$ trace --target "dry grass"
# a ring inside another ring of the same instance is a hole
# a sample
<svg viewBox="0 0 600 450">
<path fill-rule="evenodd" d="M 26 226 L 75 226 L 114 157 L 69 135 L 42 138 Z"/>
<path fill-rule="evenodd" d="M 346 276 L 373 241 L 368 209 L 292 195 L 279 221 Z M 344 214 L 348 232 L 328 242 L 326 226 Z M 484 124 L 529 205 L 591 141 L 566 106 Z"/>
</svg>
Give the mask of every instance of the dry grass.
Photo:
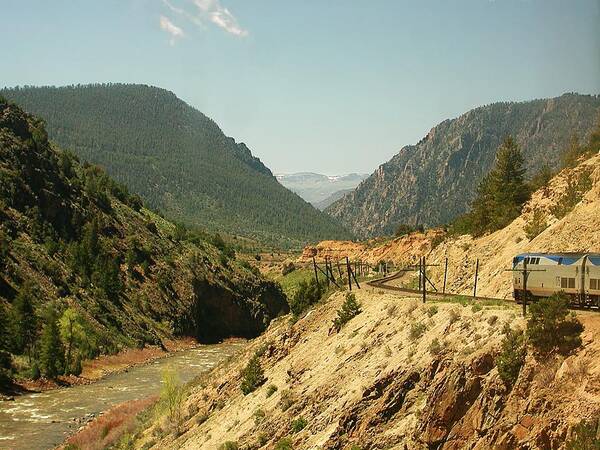
<svg viewBox="0 0 600 450">
<path fill-rule="evenodd" d="M 75 448 L 83 450 L 100 450 L 108 447 L 114 444 L 126 433 L 132 432 L 136 426 L 136 419 L 139 413 L 155 403 L 159 399 L 155 396 L 147 398 L 123 403 L 115 406 L 89 424 L 82 430 L 67 440 L 65 444 L 68 448 Z"/>
</svg>

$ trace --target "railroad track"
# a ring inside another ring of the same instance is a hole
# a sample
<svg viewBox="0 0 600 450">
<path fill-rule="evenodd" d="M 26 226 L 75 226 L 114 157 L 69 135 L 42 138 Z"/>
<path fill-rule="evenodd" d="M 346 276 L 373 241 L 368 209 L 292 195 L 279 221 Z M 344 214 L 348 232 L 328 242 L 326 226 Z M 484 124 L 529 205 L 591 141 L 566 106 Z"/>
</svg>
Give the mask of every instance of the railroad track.
<svg viewBox="0 0 600 450">
<path fill-rule="evenodd" d="M 374 288 L 403 293 L 412 297 L 422 298 L 422 290 L 411 289 L 397 286 L 392 286 L 385 284 L 387 283 L 401 277 L 405 271 L 401 270 L 389 276 L 367 282 L 366 284 Z M 435 291 L 426 291 L 426 298 L 449 298 L 464 297 L 476 300 L 485 300 L 509 303 L 515 305 L 522 305 L 522 302 L 516 302 L 512 299 L 505 299 L 489 297 L 472 296 L 461 294 L 443 293 Z M 573 310 L 600 312 L 600 308 L 590 307 L 571 304 L 569 308 Z"/>
<path fill-rule="evenodd" d="M 405 271 L 399 271 L 389 276 L 367 282 L 366 284 L 374 288 L 404 293 L 410 296 L 422 297 L 422 291 L 420 290 L 388 285 L 387 283 L 401 277 Z M 475 300 L 487 300 L 514 303 L 514 300 L 510 299 L 502 299 L 498 298 L 477 296 L 475 297 L 461 294 L 443 293 L 436 291 L 426 291 L 426 296 L 433 298 L 447 298 L 466 297 Z"/>
</svg>

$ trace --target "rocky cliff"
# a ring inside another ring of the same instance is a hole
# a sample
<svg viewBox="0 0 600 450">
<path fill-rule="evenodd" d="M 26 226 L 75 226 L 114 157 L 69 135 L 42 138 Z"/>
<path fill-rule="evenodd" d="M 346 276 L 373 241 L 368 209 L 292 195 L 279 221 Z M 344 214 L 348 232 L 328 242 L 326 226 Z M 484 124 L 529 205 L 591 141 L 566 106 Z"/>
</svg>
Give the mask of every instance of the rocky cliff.
<svg viewBox="0 0 600 450">
<path fill-rule="evenodd" d="M 403 147 L 391 160 L 382 165 L 355 190 L 327 208 L 326 212 L 340 220 L 358 236 L 367 237 L 393 233 L 398 224 L 403 223 L 433 226 L 448 222 L 466 211 L 480 180 L 492 167 L 498 146 L 507 135 L 513 136 L 522 149 L 530 175 L 546 163 L 553 168 L 559 167 L 561 153 L 568 147 L 571 136 L 576 134 L 583 142 L 595 126 L 600 110 L 600 97 L 566 94 L 557 98 L 519 103 L 498 103 L 474 109 L 455 119 L 445 121 L 436 126 L 417 144 Z"/>
</svg>

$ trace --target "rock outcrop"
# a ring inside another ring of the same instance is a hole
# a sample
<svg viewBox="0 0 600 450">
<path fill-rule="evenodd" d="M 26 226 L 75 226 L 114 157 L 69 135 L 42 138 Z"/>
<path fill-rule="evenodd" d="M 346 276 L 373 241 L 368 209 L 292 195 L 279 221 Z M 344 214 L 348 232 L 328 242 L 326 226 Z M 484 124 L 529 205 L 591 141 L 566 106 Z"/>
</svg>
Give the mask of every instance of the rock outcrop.
<svg viewBox="0 0 600 450">
<path fill-rule="evenodd" d="M 558 98 L 517 103 L 498 103 L 476 108 L 455 119 L 444 121 L 435 127 L 418 144 L 405 146 L 389 161 L 383 164 L 356 189 L 327 208 L 326 212 L 342 221 L 354 234 L 362 238 L 392 234 L 397 226 L 402 223 L 436 226 L 450 221 L 467 210 L 480 180 L 492 168 L 498 147 L 507 135 L 513 136 L 522 149 L 531 175 L 545 163 L 555 169 L 559 167 L 561 153 L 567 149 L 572 135 L 576 133 L 583 142 L 594 128 L 600 109 L 600 97 L 566 94 Z"/>
<path fill-rule="evenodd" d="M 329 327 L 344 297 L 340 292 L 293 324 L 280 319 L 239 358 L 198 381 L 184 405 L 188 413 L 181 436 L 165 435 L 169 425 L 165 420 L 158 420 L 142 433 L 137 445 L 147 448 L 216 448 L 229 441 L 244 449 L 270 449 L 285 439 L 296 449 L 479 449 L 562 449 L 578 423 L 597 419 L 600 408 L 600 319 L 597 315 L 579 313 L 585 328 L 582 347 L 570 356 L 537 360 L 530 351 L 514 387 L 506 387 L 499 377 L 495 363 L 505 327 L 522 328 L 525 323 L 511 305 L 486 306 L 482 309 L 446 303 L 422 305 L 416 300 L 361 290 L 357 296 L 364 310 L 337 333 L 329 333 Z M 258 354 L 267 381 L 254 392 L 244 396 L 240 389 L 240 372 L 252 354 Z M 305 428 L 291 426 L 300 418 Z"/>
</svg>

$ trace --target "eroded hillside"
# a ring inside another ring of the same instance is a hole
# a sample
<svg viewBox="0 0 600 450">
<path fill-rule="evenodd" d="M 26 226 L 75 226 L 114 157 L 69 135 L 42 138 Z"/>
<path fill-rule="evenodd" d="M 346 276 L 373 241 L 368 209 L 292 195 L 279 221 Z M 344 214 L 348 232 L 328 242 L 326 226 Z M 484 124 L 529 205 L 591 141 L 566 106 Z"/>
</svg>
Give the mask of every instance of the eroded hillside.
<svg viewBox="0 0 600 450">
<path fill-rule="evenodd" d="M 363 311 L 337 333 L 330 328 L 344 297 L 344 293 L 337 293 L 294 324 L 284 319 L 278 320 L 238 358 L 196 383 L 184 404 L 185 417 L 180 432 L 173 435 L 173 425 L 164 416 L 138 436 L 137 448 L 212 449 L 218 448 L 263 449 L 384 449 L 464 449 L 562 448 L 578 423 L 595 418 L 600 410 L 600 349 L 598 316 L 581 314 L 585 329 L 582 348 L 571 356 L 552 358 L 546 362 L 537 361 L 530 352 L 513 388 L 506 387 L 499 377 L 495 362 L 505 327 L 523 328 L 524 322 L 512 306 L 486 306 L 482 308 L 444 303 L 421 305 L 417 300 L 362 290 L 357 295 Z M 259 355 L 267 382 L 249 395 L 242 394 L 240 372 L 254 353 Z"/>
</svg>

